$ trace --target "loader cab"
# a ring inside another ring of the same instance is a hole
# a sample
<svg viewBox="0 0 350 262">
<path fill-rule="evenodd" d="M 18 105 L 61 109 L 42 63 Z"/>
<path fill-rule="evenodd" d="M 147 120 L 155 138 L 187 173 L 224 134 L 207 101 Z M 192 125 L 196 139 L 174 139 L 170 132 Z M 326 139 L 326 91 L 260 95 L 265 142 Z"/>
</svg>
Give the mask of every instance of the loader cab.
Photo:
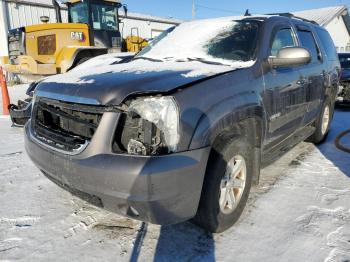
<svg viewBox="0 0 350 262">
<path fill-rule="evenodd" d="M 81 23 L 88 24 L 90 29 L 90 46 L 108 48 L 110 52 L 120 52 L 122 44 L 121 34 L 119 28 L 119 18 L 118 9 L 122 6 L 119 1 L 111 0 L 107 1 L 95 0 L 86 0 L 82 1 L 76 0 L 72 0 L 66 3 L 68 7 L 68 14 L 69 23 Z"/>
</svg>

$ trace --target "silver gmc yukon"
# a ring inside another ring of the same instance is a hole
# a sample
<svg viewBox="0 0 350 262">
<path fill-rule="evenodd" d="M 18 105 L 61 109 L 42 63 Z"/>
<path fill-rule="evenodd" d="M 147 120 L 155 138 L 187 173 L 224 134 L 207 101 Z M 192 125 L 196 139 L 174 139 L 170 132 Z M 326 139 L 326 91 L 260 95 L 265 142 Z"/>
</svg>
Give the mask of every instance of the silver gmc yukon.
<svg viewBox="0 0 350 262">
<path fill-rule="evenodd" d="M 36 85 L 31 119 L 25 126 L 25 143 L 28 154 L 39 169 L 50 179 L 67 190 L 96 205 L 132 218 L 163 225 L 182 222 L 190 219 L 210 232 L 221 232 L 232 226 L 239 218 L 246 204 L 251 186 L 259 182 L 260 168 L 270 163 L 284 152 L 303 140 L 319 143 L 325 139 L 330 127 L 338 87 L 340 66 L 334 45 L 327 31 L 313 22 L 300 19 L 287 14 L 223 18 L 189 22 L 167 30 L 136 56 L 111 65 L 79 70 L 45 79 Z"/>
</svg>

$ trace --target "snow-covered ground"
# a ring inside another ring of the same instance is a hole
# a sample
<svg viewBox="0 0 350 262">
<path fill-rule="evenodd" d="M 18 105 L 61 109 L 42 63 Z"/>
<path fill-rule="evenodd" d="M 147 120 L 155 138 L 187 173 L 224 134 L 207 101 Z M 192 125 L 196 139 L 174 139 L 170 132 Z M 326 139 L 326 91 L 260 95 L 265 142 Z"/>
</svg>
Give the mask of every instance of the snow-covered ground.
<svg viewBox="0 0 350 262">
<path fill-rule="evenodd" d="M 311 261 L 343 262 L 350 260 L 350 155 L 337 150 L 333 143 L 335 136 L 342 131 L 350 127 L 350 111 L 337 111 L 330 135 L 326 143 L 318 147 L 307 143 L 302 143 L 273 164 L 263 170 L 260 185 L 253 189 L 249 204 L 239 222 L 231 229 L 224 233 L 216 235 L 207 234 L 197 227 L 188 222 L 177 225 L 162 227 L 126 219 L 91 206 L 76 198 L 59 188 L 43 176 L 30 161 L 23 148 L 23 129 L 11 128 L 10 119 L 0 116 L 0 261 L 166 261 Z M 343 139 L 350 146 L 350 137 Z"/>
</svg>

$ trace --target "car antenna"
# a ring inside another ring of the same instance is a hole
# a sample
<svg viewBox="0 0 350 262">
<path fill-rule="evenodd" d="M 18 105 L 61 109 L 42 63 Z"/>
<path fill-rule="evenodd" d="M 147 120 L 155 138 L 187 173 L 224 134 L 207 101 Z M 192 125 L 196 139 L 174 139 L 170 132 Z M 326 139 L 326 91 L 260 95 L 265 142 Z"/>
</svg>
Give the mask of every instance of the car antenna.
<svg viewBox="0 0 350 262">
<path fill-rule="evenodd" d="M 244 16 L 251 16 L 250 11 L 249 13 L 249 9 L 248 8 L 245 12 Z"/>
</svg>

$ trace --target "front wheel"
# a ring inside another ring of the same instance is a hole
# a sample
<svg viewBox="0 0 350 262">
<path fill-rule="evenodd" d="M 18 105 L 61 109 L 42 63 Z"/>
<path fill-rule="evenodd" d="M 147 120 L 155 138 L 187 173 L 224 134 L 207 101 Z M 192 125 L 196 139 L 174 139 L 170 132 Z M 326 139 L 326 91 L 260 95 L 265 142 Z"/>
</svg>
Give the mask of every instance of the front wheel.
<svg viewBox="0 0 350 262">
<path fill-rule="evenodd" d="M 224 231 L 232 226 L 238 220 L 242 213 L 246 204 L 249 194 L 252 182 L 253 162 L 253 149 L 245 139 L 239 138 L 229 141 L 224 141 L 215 147 L 210 157 L 207 170 L 200 202 L 196 217 L 194 218 L 194 222 L 206 230 L 213 233 L 219 233 Z"/>
</svg>

